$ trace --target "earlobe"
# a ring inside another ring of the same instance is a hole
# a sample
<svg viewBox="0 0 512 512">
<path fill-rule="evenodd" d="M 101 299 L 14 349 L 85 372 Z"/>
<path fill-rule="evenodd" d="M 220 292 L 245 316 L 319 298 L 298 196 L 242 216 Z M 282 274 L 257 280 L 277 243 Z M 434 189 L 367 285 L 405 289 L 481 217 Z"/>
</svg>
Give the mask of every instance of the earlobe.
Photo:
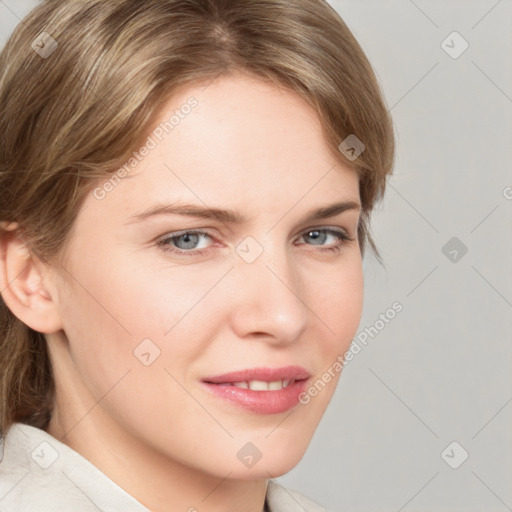
<svg viewBox="0 0 512 512">
<path fill-rule="evenodd" d="M 0 292 L 5 303 L 12 313 L 30 328 L 42 333 L 54 333 L 63 328 L 56 302 L 49 291 L 45 286 L 44 278 L 46 265 L 32 254 L 20 235 L 19 224 L 2 222 L 0 226 Z"/>
</svg>

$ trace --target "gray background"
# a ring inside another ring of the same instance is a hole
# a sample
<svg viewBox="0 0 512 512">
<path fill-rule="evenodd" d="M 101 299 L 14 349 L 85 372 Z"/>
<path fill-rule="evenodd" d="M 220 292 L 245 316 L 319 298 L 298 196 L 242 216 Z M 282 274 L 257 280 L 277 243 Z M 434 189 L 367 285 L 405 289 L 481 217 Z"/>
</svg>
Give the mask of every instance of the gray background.
<svg viewBox="0 0 512 512">
<path fill-rule="evenodd" d="M 397 300 L 404 307 L 344 369 L 340 384 L 301 464 L 278 481 L 307 495 L 336 512 L 503 511 L 512 510 L 512 320 L 512 200 L 505 197 L 504 190 L 512 185 L 512 0 L 414 0 L 330 0 L 366 51 L 378 75 L 395 122 L 398 143 L 396 165 L 384 200 L 373 215 L 373 233 L 386 265 L 381 267 L 370 252 L 365 259 L 365 306 L 358 332 L 372 325 Z M 31 0 L 0 0 L 0 48 L 23 16 L 38 2 Z M 456 59 L 443 50 L 460 51 L 461 41 L 448 36 L 457 30 L 470 46 Z M 453 247 L 441 250 L 452 237 L 458 237 Z M 464 449 L 470 456 L 456 469 L 451 468 L 461 462 Z M 443 451 L 455 440 L 455 448 Z M 468 251 L 462 255 L 462 243 Z"/>
</svg>

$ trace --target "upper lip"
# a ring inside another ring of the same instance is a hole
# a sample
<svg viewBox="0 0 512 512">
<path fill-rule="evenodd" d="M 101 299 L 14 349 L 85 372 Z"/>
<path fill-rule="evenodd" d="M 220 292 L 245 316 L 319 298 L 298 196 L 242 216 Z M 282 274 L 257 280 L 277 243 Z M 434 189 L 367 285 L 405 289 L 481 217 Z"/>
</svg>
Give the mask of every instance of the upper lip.
<svg viewBox="0 0 512 512">
<path fill-rule="evenodd" d="M 204 378 L 202 380 L 209 383 L 229 383 L 255 380 L 267 382 L 277 381 L 287 379 L 302 380 L 310 377 L 310 373 L 302 367 L 298 366 L 286 366 L 288 367 L 275 368 L 261 367 L 242 370 Z"/>
</svg>

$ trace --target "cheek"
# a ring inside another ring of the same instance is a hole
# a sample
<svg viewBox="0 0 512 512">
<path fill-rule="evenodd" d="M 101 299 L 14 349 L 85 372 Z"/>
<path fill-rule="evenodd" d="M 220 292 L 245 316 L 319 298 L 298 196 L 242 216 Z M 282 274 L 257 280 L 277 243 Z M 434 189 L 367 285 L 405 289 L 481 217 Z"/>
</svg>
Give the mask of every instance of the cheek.
<svg viewBox="0 0 512 512">
<path fill-rule="evenodd" d="M 190 324 L 192 318 L 197 319 L 198 314 L 208 315 L 209 311 L 205 309 L 205 297 L 210 294 L 214 295 L 219 292 L 215 288 L 221 278 L 229 269 L 229 265 L 211 267 L 196 265 L 167 264 L 160 263 L 146 267 L 143 261 L 131 268 L 127 265 L 118 271 L 118 275 L 111 278 L 112 287 L 121 290 L 124 305 L 121 305 L 119 314 L 135 337 L 148 337 L 152 335 L 160 339 L 170 340 L 175 332 L 179 331 L 182 325 Z M 116 296 L 111 299 L 116 302 Z"/>
<path fill-rule="evenodd" d="M 330 273 L 330 277 L 323 280 L 322 285 L 316 292 L 317 296 L 312 303 L 316 304 L 315 311 L 325 324 L 329 342 L 324 343 L 325 351 L 335 357 L 345 352 L 356 333 L 361 317 L 363 304 L 364 284 L 362 266 L 360 259 L 355 258 L 342 266 L 340 270 Z"/>
<path fill-rule="evenodd" d="M 103 280 L 96 269 L 96 273 L 80 272 L 73 273 L 74 281 L 62 295 L 62 313 L 63 329 L 67 340 L 69 353 L 74 369 L 93 397 L 97 399 L 110 389 L 112 385 L 128 371 L 133 363 L 133 347 L 135 340 L 124 314 L 124 308 L 130 310 L 130 296 L 122 304 L 120 300 L 121 294 L 114 294 L 111 281 Z"/>
<path fill-rule="evenodd" d="M 207 271 L 192 270 L 192 266 L 181 269 L 173 268 L 157 268 L 126 264 L 121 267 L 106 266 L 102 269 L 83 269 L 76 277 L 78 282 L 87 284 L 87 291 L 80 286 L 73 286 L 65 296 L 64 329 L 70 342 L 70 353 L 81 378 L 95 398 L 103 396 L 128 370 L 130 374 L 123 387 L 135 377 L 138 382 L 134 389 L 133 402 L 136 394 L 174 384 L 166 369 L 181 381 L 186 369 L 191 367 L 204 351 L 211 338 L 216 319 L 221 315 L 222 302 L 214 290 L 208 293 L 225 272 L 223 268 Z M 205 331 L 205 324 L 211 327 Z"/>
<path fill-rule="evenodd" d="M 169 418 L 162 412 L 164 408 L 177 411 L 185 418 L 197 413 L 193 402 L 178 384 L 184 381 L 183 373 L 198 356 L 205 341 L 204 326 L 194 315 L 198 302 L 212 285 L 198 277 L 196 282 L 191 282 L 192 272 L 159 272 L 159 279 L 142 267 L 130 269 L 127 264 L 121 268 L 106 267 L 75 270 L 71 282 L 60 295 L 64 329 L 69 345 L 69 351 L 75 375 L 83 385 L 83 391 L 93 407 L 97 403 L 112 416 L 126 426 L 132 425 L 136 429 L 144 430 L 150 417 L 157 433 L 168 429 Z"/>
</svg>

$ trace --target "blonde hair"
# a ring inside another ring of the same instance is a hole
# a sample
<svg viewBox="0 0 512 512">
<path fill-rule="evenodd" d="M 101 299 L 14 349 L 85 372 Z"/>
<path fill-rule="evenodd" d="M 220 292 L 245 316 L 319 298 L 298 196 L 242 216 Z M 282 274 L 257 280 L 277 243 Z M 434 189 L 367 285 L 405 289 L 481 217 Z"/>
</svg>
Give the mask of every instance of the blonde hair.
<svg viewBox="0 0 512 512">
<path fill-rule="evenodd" d="M 117 170 L 140 144 L 158 110 L 178 87 L 190 83 L 206 82 L 224 74 L 242 72 L 280 84 L 297 93 L 318 112 L 331 151 L 339 161 L 358 170 L 362 210 L 358 233 L 362 255 L 367 240 L 380 262 L 381 258 L 369 232 L 370 211 L 384 193 L 387 175 L 392 171 L 394 152 L 393 126 L 374 74 L 364 52 L 335 10 L 325 0 L 106 0 L 44 0 L 18 25 L 0 55 L 0 191 L 0 221 L 19 223 L 25 241 L 34 254 L 46 261 L 61 255 L 82 202 L 95 184 Z M 54 397 L 54 383 L 44 335 L 27 327 L 0 300 L 0 431 L 4 433 L 15 420 L 45 429 L 51 417 Z M 355 135 L 366 147 L 354 161 L 338 148 L 349 135 Z"/>
</svg>

